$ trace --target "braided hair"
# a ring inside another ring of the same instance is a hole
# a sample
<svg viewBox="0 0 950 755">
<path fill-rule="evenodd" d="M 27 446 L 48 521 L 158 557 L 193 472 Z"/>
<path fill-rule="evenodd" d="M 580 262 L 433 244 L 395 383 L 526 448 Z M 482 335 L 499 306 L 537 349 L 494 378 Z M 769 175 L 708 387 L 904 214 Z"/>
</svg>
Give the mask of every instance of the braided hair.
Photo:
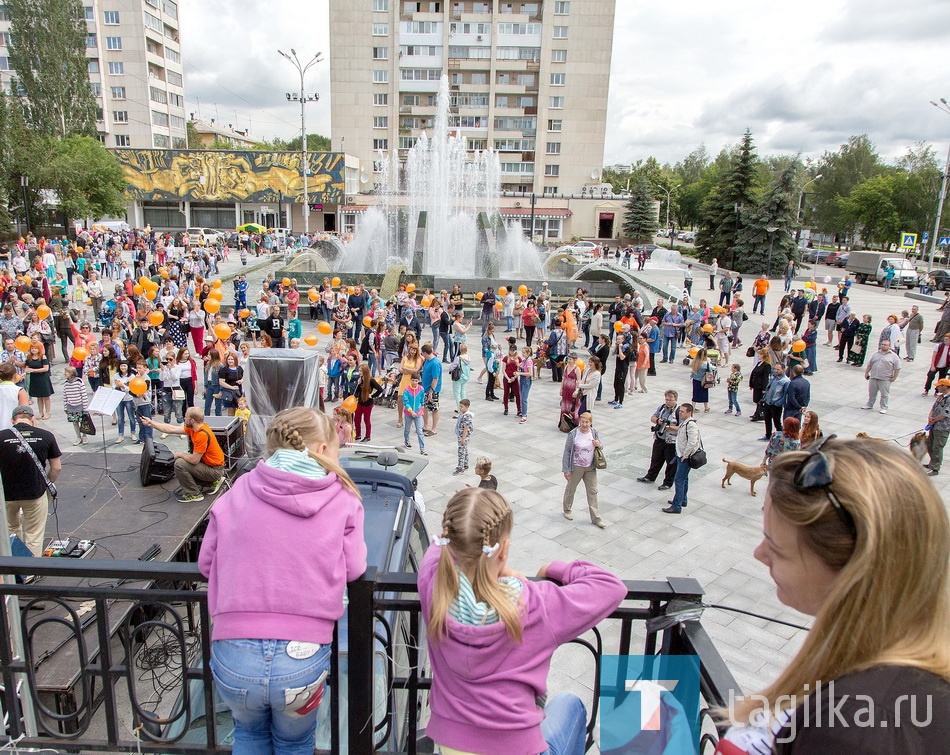
<svg viewBox="0 0 950 755">
<path fill-rule="evenodd" d="M 311 448 L 322 442 L 331 447 L 338 442 L 337 434 L 329 417 L 318 410 L 304 407 L 297 407 L 282 411 L 275 416 L 267 429 L 266 438 L 266 451 L 269 456 L 280 449 L 291 449 L 306 452 L 329 473 L 336 474 L 341 484 L 359 498 L 361 494 L 355 484 L 337 460 L 332 459 L 326 455 L 314 452 Z"/>
<path fill-rule="evenodd" d="M 441 537 L 449 542 L 442 549 L 434 583 L 428 623 L 430 636 L 435 642 L 447 632 L 446 616 L 459 591 L 458 569 L 473 575 L 472 584 L 476 600 L 486 603 L 495 610 L 514 641 L 521 642 L 523 604 L 513 602 L 511 588 L 489 575 L 489 558 L 498 556 L 484 551 L 500 544 L 510 536 L 513 526 L 513 513 L 506 499 L 495 491 L 482 488 L 467 488 L 456 493 L 448 503 L 443 516 Z"/>
</svg>

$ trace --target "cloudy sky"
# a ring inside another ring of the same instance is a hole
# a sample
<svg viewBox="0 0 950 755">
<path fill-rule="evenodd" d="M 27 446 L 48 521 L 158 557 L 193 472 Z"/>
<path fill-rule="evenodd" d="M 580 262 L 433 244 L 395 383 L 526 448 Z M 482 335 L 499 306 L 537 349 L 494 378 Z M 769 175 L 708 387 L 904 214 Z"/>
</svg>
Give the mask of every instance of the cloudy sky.
<svg viewBox="0 0 950 755">
<path fill-rule="evenodd" d="M 799 0 L 794 4 L 756 0 L 617 0 L 605 164 L 626 163 L 653 156 L 662 161 L 677 162 L 702 142 L 713 155 L 723 146 L 735 143 L 747 126 L 752 129 L 760 154 L 801 152 L 814 158 L 841 145 L 850 135 L 867 133 L 886 159 L 896 157 L 917 140 L 931 142 L 942 156 L 950 143 L 950 115 L 931 107 L 929 100 L 950 99 L 947 50 L 950 43 L 950 0 Z M 294 48 L 301 57 L 328 52 L 328 0 L 252 2 L 248 0 L 195 0 L 181 4 L 188 111 L 240 128 L 250 126 L 254 135 L 291 137 L 299 133 L 299 107 L 286 103 L 285 92 L 299 87 L 299 74 L 276 50 Z M 308 131 L 330 134 L 329 65 L 323 62 L 308 73 L 307 88 L 322 95 L 319 103 L 308 106 Z"/>
</svg>

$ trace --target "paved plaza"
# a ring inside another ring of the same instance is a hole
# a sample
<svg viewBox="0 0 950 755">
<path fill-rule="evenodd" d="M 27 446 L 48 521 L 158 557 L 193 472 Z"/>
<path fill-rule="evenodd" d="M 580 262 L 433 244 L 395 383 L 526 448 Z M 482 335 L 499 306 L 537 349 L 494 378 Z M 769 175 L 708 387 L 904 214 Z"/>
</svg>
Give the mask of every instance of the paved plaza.
<svg viewBox="0 0 950 755">
<path fill-rule="evenodd" d="M 599 473 L 600 510 L 609 526 L 602 531 L 589 522 L 583 490 L 577 492 L 572 523 L 560 514 L 564 484 L 560 463 L 565 436 L 557 430 L 558 384 L 552 383 L 547 369 L 531 390 L 529 422 L 520 425 L 513 406 L 510 416 L 502 416 L 502 402 L 484 402 L 484 386 L 474 380 L 482 366 L 475 347 L 469 392 L 476 428 L 470 451 L 473 468 L 476 455 L 491 456 L 501 492 L 511 503 L 517 516 L 511 552 L 512 567 L 530 575 L 550 559 L 584 559 L 603 565 L 626 579 L 662 579 L 668 576 L 696 577 L 706 590 L 707 601 L 807 625 L 807 618 L 779 604 L 767 570 L 751 555 L 761 536 L 761 512 L 766 486 L 760 481 L 756 499 L 750 496 L 747 482 L 737 477 L 725 491 L 720 487 L 725 458 L 758 465 L 764 452 L 763 424 L 748 421 L 753 408 L 746 382 L 752 361 L 744 356 L 763 318 L 751 315 L 739 334 L 744 344 L 736 359 L 743 367 L 742 417 L 726 416 L 725 382 L 711 390 L 710 413 L 697 415 L 710 464 L 690 474 L 689 506 L 680 517 L 661 513 L 673 493 L 635 481 L 648 467 L 652 440 L 649 419 L 669 387 L 678 390 L 681 401 L 691 398 L 689 370 L 681 361 L 657 365 L 658 375 L 648 379 L 649 394 L 630 396 L 619 411 L 610 407 L 613 358 L 609 366 L 603 401 L 594 405 L 594 422 L 604 441 L 609 468 Z M 818 346 L 819 371 L 811 377 L 812 409 L 818 412 L 822 429 L 848 439 L 860 431 L 907 445 L 911 433 L 923 428 L 932 399 L 920 396 L 933 345 L 928 341 L 939 316 L 935 304 L 919 302 L 927 324 L 915 363 L 905 363 L 892 391 L 888 415 L 859 410 L 868 397 L 862 369 L 836 363 L 837 352 Z M 709 607 L 702 620 L 743 689 L 752 692 L 774 678 L 802 642 L 803 632 L 780 624 Z M 453 478 L 456 456 L 450 378 L 445 371 L 439 434 L 425 440 L 430 462 L 418 481 L 427 506 L 426 519 L 432 533 L 440 530 L 441 512 L 450 496 L 462 486 L 479 482 L 474 474 Z M 874 316 L 871 343 L 875 344 L 887 314 L 911 308 L 903 290 L 885 293 L 878 286 L 856 285 L 851 292 L 854 312 Z M 593 681 L 590 662 L 570 650 L 561 650 L 555 660 L 550 681 L 552 691 L 567 685 L 581 693 Z M 74 436 L 61 407 L 62 361 L 54 364 L 53 420 L 42 425 L 56 432 L 67 456 L 60 485 L 69 485 L 68 456 Z M 402 447 L 402 430 L 396 428 L 396 411 L 374 408 L 373 442 Z M 656 287 L 681 287 L 682 271 L 648 269 L 636 274 Z M 765 307 L 771 322 L 782 293 L 782 281 L 774 281 Z M 115 427 L 105 427 L 111 453 L 139 454 L 139 446 L 114 445 Z M 250 294 L 255 294 L 267 268 L 249 272 Z M 693 294 L 705 296 L 709 277 L 697 273 Z M 241 265 L 234 258 L 222 268 L 222 277 L 235 272 Z M 827 273 L 841 278 L 841 272 L 818 268 L 818 284 Z M 942 493 L 950 476 L 932 478 Z M 185 440 L 173 436 L 167 441 L 175 451 Z M 82 450 L 97 450 L 101 440 L 98 436 Z M 708 292 L 710 305 L 718 303 L 718 292 Z M 305 333 L 314 330 L 312 323 L 304 322 Z"/>
</svg>

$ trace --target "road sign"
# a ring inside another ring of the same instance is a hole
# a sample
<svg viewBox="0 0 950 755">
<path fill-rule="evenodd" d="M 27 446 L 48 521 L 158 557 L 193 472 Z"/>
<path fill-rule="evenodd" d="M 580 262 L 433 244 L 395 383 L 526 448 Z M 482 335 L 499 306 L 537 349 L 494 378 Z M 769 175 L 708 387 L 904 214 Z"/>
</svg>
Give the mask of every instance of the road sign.
<svg viewBox="0 0 950 755">
<path fill-rule="evenodd" d="M 902 233 L 901 242 L 901 249 L 912 249 L 916 247 L 917 243 L 917 233 Z"/>
<path fill-rule="evenodd" d="M 929 232 L 924 231 L 922 235 L 922 242 L 925 243 L 930 239 Z"/>
<path fill-rule="evenodd" d="M 937 245 L 940 247 L 950 247 L 950 236 L 946 236 L 942 237 L 939 237 Z"/>
</svg>

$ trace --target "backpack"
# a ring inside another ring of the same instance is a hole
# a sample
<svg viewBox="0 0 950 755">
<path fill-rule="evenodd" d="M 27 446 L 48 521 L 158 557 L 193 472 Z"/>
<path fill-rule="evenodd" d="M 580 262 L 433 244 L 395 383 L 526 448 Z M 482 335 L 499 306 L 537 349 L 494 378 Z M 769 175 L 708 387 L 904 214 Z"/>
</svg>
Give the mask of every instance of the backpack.
<svg viewBox="0 0 950 755">
<path fill-rule="evenodd" d="M 718 381 L 717 372 L 715 368 L 707 361 L 704 367 L 705 370 L 701 379 L 701 383 L 702 387 L 707 389 L 716 385 Z"/>
</svg>

